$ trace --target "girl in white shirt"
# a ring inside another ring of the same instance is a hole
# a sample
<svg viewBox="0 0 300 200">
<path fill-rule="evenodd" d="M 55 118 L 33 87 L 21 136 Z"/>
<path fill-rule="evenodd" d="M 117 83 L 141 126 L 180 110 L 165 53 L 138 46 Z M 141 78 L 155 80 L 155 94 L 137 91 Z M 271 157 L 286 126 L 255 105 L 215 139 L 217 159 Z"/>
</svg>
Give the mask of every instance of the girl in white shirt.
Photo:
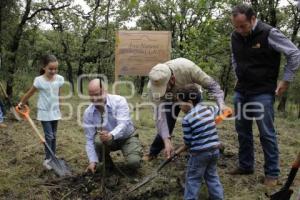
<svg viewBox="0 0 300 200">
<path fill-rule="evenodd" d="M 54 55 L 44 55 L 41 60 L 42 67 L 40 72 L 40 76 L 35 77 L 33 85 L 26 94 L 22 97 L 20 102 L 18 106 L 22 107 L 23 104 L 27 102 L 30 97 L 37 91 L 39 92 L 38 100 L 37 105 L 37 120 L 41 121 L 45 135 L 46 142 L 54 153 L 55 155 L 56 149 L 56 134 L 57 130 L 58 120 L 61 119 L 61 114 L 59 106 L 59 99 L 60 89 L 64 82 L 64 78 L 60 75 L 57 74 L 58 66 L 58 61 Z M 45 147 L 45 159 L 43 162 L 43 166 L 50 171 L 51 167 L 49 164 L 50 160 L 50 153 Z"/>
</svg>

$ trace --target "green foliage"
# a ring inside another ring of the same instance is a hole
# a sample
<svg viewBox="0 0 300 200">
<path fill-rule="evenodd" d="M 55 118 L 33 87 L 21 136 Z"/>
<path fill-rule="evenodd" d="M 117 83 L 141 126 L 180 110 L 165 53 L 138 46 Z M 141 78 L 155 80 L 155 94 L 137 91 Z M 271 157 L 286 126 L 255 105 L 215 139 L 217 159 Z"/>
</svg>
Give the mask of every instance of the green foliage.
<svg viewBox="0 0 300 200">
<path fill-rule="evenodd" d="M 143 30 L 167 30 L 172 32 L 172 58 L 183 57 L 190 59 L 219 82 L 224 90 L 231 92 L 235 81 L 231 70 L 230 55 L 230 35 L 233 29 L 230 20 L 230 13 L 232 6 L 245 1 L 237 0 L 211 0 L 185 0 L 181 1 L 171 0 L 138 0 L 117 1 L 109 0 L 99 1 L 85 0 L 90 9 L 86 10 L 82 5 L 77 5 L 73 0 L 61 1 L 56 0 L 46 1 L 32 1 L 31 14 L 42 7 L 50 8 L 54 5 L 59 6 L 65 3 L 70 5 L 50 12 L 42 11 L 26 22 L 17 52 L 9 52 L 12 44 L 14 35 L 24 13 L 24 2 L 2 0 L 1 5 L 1 48 L 2 62 L 0 78 L 5 80 L 9 77 L 3 74 L 9 74 L 8 68 L 13 65 L 14 72 L 13 77 L 17 77 L 21 74 L 36 75 L 39 70 L 39 59 L 42 54 L 49 53 L 55 54 L 59 60 L 59 73 L 69 78 L 71 74 L 75 82 L 80 67 L 84 73 L 93 73 L 100 72 L 106 74 L 111 82 L 114 78 L 114 66 L 115 34 L 118 29 L 135 29 L 139 27 Z M 299 10 L 295 10 L 295 5 L 289 4 L 279 8 L 274 2 L 258 1 L 259 8 L 253 0 L 252 4 L 258 9 L 259 16 L 266 20 L 272 21 L 271 11 L 275 9 L 277 26 L 299 46 L 299 34 L 295 34 L 296 23 L 299 18 Z M 297 91 L 299 87 L 299 76 L 297 76 L 290 90 L 289 99 L 294 102 L 299 99 Z M 136 21 L 137 27 L 127 27 L 127 21 Z M 98 43 L 99 39 L 106 39 L 108 43 Z M 14 86 L 17 92 L 21 88 L 16 82 Z M 16 62 L 13 64 L 10 59 L 16 57 Z M 47 24 L 47 29 L 42 28 Z"/>
</svg>

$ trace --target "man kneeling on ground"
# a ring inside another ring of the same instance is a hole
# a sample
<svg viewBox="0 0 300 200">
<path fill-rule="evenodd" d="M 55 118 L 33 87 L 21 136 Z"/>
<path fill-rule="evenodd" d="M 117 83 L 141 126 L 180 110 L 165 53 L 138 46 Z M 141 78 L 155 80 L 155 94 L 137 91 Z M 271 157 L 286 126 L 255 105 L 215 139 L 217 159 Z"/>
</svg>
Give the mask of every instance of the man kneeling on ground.
<svg viewBox="0 0 300 200">
<path fill-rule="evenodd" d="M 137 134 L 134 133 L 135 129 L 130 118 L 129 107 L 125 98 L 121 96 L 108 94 L 102 86 L 99 79 L 93 79 L 88 86 L 88 92 L 92 103 L 85 111 L 83 117 L 83 124 L 87 142 L 86 143 L 86 150 L 89 161 L 89 164 L 86 170 L 95 173 L 97 164 L 104 158 L 101 158 L 102 145 L 105 144 L 105 151 L 108 155 L 112 151 L 121 150 L 126 161 L 128 167 L 134 171 L 141 166 L 140 164 L 142 152 L 142 148 Z"/>
</svg>

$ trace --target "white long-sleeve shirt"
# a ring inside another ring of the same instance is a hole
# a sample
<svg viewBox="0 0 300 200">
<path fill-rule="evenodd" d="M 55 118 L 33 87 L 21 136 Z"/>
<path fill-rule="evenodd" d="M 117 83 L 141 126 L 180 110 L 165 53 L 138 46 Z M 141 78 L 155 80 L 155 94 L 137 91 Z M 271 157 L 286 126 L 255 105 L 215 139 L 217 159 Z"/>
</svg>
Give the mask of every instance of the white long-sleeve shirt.
<svg viewBox="0 0 300 200">
<path fill-rule="evenodd" d="M 117 95 L 112 95 L 108 94 L 106 97 L 106 101 L 105 110 L 103 117 L 103 130 L 110 132 L 114 136 L 114 140 L 125 139 L 129 137 L 134 131 L 134 126 L 130 117 L 129 107 L 127 102 L 125 98 L 121 96 Z M 92 103 L 85 111 L 83 117 L 83 124 L 86 137 L 86 150 L 89 162 L 99 162 L 97 154 L 95 150 L 95 139 L 97 128 L 101 127 L 100 126 L 101 115 L 97 108 Z"/>
</svg>

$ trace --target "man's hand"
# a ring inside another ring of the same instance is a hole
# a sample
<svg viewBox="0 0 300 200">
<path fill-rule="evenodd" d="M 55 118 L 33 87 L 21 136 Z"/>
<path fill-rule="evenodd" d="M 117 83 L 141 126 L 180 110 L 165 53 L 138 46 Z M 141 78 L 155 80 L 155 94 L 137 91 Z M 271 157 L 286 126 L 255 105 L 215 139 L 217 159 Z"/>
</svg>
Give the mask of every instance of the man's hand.
<svg viewBox="0 0 300 200">
<path fill-rule="evenodd" d="M 100 140 L 103 142 L 107 142 L 111 140 L 112 140 L 113 137 L 112 134 L 107 131 L 102 131 L 101 133 L 100 131 L 99 137 L 100 135 Z"/>
<path fill-rule="evenodd" d="M 226 108 L 229 108 L 223 103 L 218 105 L 220 112 L 218 113 L 223 113 L 224 110 L 226 110 Z"/>
<path fill-rule="evenodd" d="M 287 92 L 287 90 L 289 86 L 289 82 L 287 81 L 280 81 L 278 84 L 275 92 L 276 96 L 282 96 L 282 95 L 286 90 Z"/>
<path fill-rule="evenodd" d="M 90 171 L 91 172 L 94 174 L 96 171 L 96 163 L 95 162 L 91 162 L 86 169 L 86 172 Z"/>
<path fill-rule="evenodd" d="M 173 153 L 173 149 L 174 150 L 170 139 L 169 138 L 165 138 L 164 140 L 164 144 L 165 148 L 164 149 L 164 153 L 166 158 L 169 159 Z"/>
<path fill-rule="evenodd" d="M 228 114 L 229 111 L 231 114 L 225 117 L 232 117 L 232 115 L 234 115 L 232 108 L 224 104 L 218 108 L 220 109 L 219 114 Z"/>
</svg>

